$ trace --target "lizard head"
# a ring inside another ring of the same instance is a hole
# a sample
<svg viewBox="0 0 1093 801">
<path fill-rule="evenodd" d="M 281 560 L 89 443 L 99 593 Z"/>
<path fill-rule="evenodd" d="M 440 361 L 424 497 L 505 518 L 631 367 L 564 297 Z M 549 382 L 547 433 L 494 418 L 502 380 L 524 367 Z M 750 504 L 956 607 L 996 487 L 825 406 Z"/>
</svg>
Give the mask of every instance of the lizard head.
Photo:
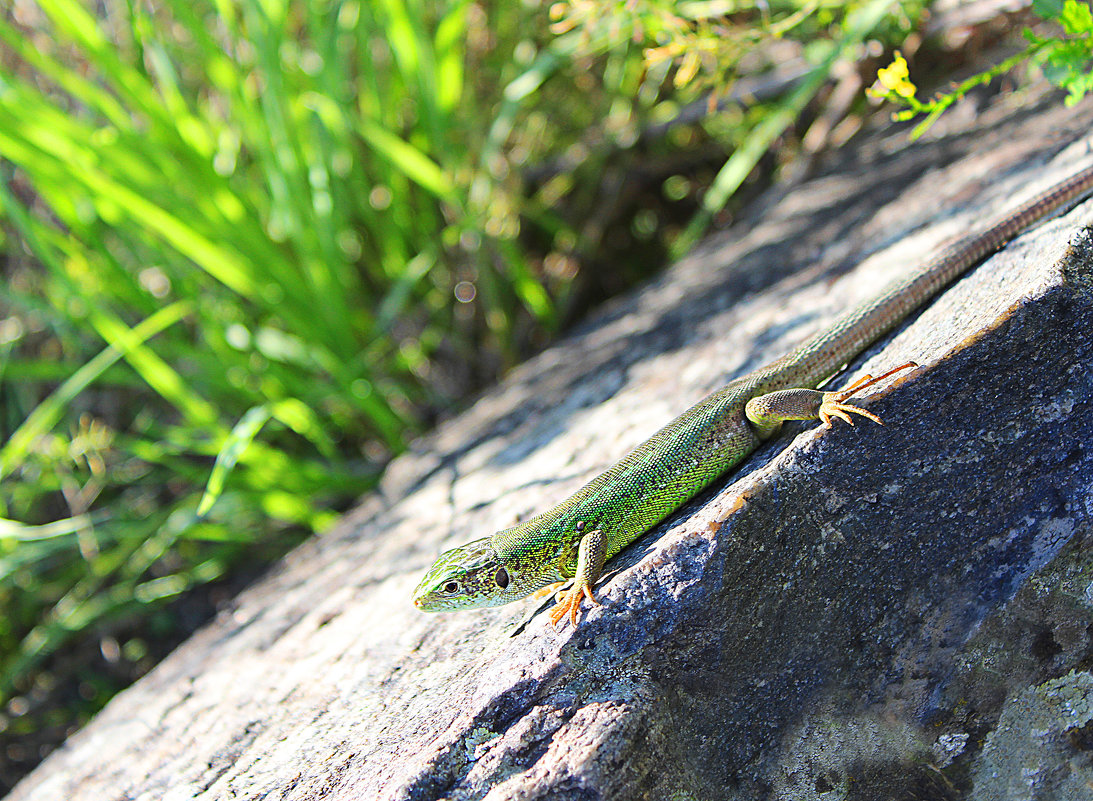
<svg viewBox="0 0 1093 801">
<path fill-rule="evenodd" d="M 423 612 L 448 611 L 502 605 L 526 596 L 538 587 L 525 588 L 518 575 L 514 575 L 501 562 L 489 538 L 483 538 L 445 552 L 434 563 L 415 590 L 413 596 L 413 604 Z"/>
</svg>

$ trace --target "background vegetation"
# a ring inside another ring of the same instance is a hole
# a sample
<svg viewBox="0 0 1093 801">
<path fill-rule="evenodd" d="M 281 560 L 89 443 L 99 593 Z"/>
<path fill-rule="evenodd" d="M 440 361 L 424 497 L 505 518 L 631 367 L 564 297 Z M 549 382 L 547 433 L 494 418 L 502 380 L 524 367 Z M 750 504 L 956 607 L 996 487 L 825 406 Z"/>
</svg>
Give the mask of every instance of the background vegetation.
<svg viewBox="0 0 1093 801">
<path fill-rule="evenodd" d="M 633 0 L 491 3 L 478 0 L 16 0 L 0 13 L 0 640 L 0 791 L 214 610 L 216 605 L 301 538 L 325 531 L 415 434 L 535 349 L 596 301 L 633 283 L 691 245 L 747 181 L 761 182 L 779 166 L 842 141 L 861 125 L 864 89 L 898 44 L 909 57 L 920 46 L 925 2 L 794 0 L 768 2 Z M 1089 42 L 1069 2 L 1036 4 L 1044 18 L 1074 17 L 1061 42 Z M 894 73 L 877 93 L 911 103 L 915 87 Z M 985 37 L 1012 30 L 1011 18 Z"/>
</svg>

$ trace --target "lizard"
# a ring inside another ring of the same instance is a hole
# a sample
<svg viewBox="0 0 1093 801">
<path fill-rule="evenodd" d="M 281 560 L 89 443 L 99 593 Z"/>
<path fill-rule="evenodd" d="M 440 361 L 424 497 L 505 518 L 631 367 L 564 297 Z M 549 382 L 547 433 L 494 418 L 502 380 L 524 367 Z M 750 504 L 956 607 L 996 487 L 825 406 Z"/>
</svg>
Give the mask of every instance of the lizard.
<svg viewBox="0 0 1093 801">
<path fill-rule="evenodd" d="M 881 424 L 878 416 L 846 401 L 863 389 L 915 364 L 905 364 L 876 377 L 867 375 L 836 393 L 816 389 L 954 280 L 1030 226 L 1093 191 L 1093 165 L 1075 173 L 980 228 L 950 243 L 906 276 L 895 281 L 875 297 L 842 314 L 836 321 L 780 358 L 734 380 L 708 395 L 558 505 L 525 521 L 441 554 L 414 590 L 413 605 L 426 612 L 499 606 L 569 582 L 568 588 L 559 590 L 549 616 L 553 626 L 567 616 L 575 628 L 583 600 L 599 605 L 593 591 L 606 562 L 738 464 L 789 420 L 819 420 L 829 428 L 836 417 L 853 425 L 852 413 Z"/>
</svg>

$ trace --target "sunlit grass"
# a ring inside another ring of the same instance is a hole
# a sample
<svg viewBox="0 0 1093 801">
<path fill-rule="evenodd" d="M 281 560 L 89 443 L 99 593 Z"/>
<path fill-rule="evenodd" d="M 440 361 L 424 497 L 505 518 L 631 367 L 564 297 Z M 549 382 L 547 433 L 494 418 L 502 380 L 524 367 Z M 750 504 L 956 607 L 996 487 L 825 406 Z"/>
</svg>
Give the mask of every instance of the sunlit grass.
<svg viewBox="0 0 1093 801">
<path fill-rule="evenodd" d="M 8 266 L 17 277 L 3 292 L 9 334 L 0 353 L 0 376 L 24 378 L 5 382 L 6 430 L 0 452 L 0 604 L 32 613 L 0 619 L 0 699 L 14 689 L 25 669 L 89 623 L 167 599 L 221 574 L 247 542 L 279 542 L 328 527 L 336 509 L 368 486 L 381 464 L 417 430 L 423 406 L 443 401 L 428 389 L 433 353 L 442 345 L 464 353 L 479 339 L 512 359 L 512 321 L 523 314 L 550 327 L 554 308 L 544 288 L 509 244 L 487 234 L 488 208 L 472 209 L 467 186 L 478 175 L 463 107 L 468 3 L 186 2 L 113 4 L 97 19 L 75 0 L 42 0 L 26 25 L 0 20 L 0 39 L 13 57 L 0 77 L 0 145 L 3 213 L 38 268 Z M 452 342 L 456 267 L 479 283 L 474 338 Z M 50 393 L 27 377 L 61 378 L 55 364 L 79 365 Z M 106 405 L 81 400 L 117 380 L 123 384 Z"/>
</svg>

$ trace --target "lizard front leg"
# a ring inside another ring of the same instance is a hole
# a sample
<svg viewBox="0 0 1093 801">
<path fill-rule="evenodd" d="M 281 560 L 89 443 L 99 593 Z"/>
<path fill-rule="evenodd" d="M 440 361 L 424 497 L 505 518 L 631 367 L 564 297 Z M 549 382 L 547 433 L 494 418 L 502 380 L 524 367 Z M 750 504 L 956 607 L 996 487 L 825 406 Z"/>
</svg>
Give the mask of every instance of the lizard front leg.
<svg viewBox="0 0 1093 801">
<path fill-rule="evenodd" d="M 862 390 L 883 380 L 900 371 L 919 366 L 913 362 L 908 362 L 876 377 L 866 375 L 841 391 L 835 392 L 798 388 L 770 392 L 750 399 L 745 406 L 745 415 L 758 430 L 761 437 L 770 437 L 784 421 L 797 420 L 821 420 L 829 428 L 832 424 L 833 418 L 837 417 L 852 425 L 851 413 L 860 415 L 882 425 L 879 416 L 845 401 Z"/>
<path fill-rule="evenodd" d="M 586 596 L 593 605 L 600 605 L 592 593 L 592 587 L 599 578 L 606 560 L 608 545 L 607 535 L 599 528 L 584 534 L 578 546 L 577 568 L 572 584 L 569 588 L 558 593 L 556 605 L 552 608 L 549 614 L 552 625 L 555 625 L 568 614 L 571 623 L 575 626 L 582 599 Z M 583 529 L 584 523 L 578 523 L 578 530 Z"/>
</svg>

